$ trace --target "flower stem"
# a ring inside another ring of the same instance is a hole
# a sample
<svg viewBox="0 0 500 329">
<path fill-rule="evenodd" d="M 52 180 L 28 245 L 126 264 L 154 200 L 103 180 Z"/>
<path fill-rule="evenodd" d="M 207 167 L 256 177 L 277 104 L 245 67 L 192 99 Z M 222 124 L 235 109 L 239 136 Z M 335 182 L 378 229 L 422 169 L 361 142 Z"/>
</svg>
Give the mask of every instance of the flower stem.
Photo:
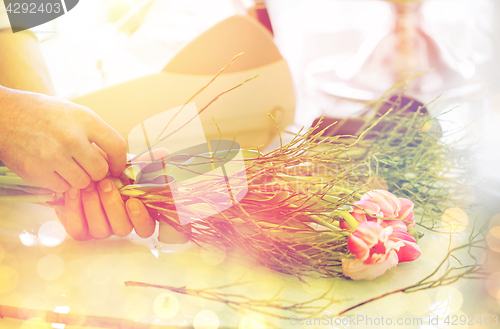
<svg viewBox="0 0 500 329">
<path fill-rule="evenodd" d="M 359 223 L 349 212 L 345 211 L 339 211 L 338 213 L 347 223 L 353 230 L 359 225 Z"/>
<path fill-rule="evenodd" d="M 31 195 L 9 196 L 0 196 L 0 203 L 41 203 L 50 202 L 55 200 L 55 198 L 54 194 L 51 194 L 47 195 Z"/>
<path fill-rule="evenodd" d="M 330 188 L 339 192 L 343 192 L 347 194 L 352 195 L 356 198 L 360 199 L 362 195 L 362 194 L 356 192 L 345 188 L 334 186 L 333 186 Z"/>
<path fill-rule="evenodd" d="M 308 216 L 317 223 L 321 225 L 329 228 L 334 231 L 343 231 L 343 230 L 328 222 L 315 215 Z"/>
<path fill-rule="evenodd" d="M 15 185 L 24 186 L 39 187 L 38 185 L 26 182 L 19 177 L 17 176 L 8 176 L 0 175 L 0 185 Z"/>
</svg>

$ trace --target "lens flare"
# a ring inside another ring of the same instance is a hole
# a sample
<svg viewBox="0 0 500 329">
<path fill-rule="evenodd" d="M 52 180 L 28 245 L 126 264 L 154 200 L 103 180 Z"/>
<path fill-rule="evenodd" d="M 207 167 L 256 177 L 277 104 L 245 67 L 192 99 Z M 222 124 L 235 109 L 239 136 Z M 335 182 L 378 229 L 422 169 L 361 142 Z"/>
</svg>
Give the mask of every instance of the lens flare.
<svg viewBox="0 0 500 329">
<path fill-rule="evenodd" d="M 169 319 L 175 316 L 178 312 L 180 307 L 179 305 L 179 301 L 176 296 L 170 293 L 163 293 L 158 296 L 155 300 L 153 306 L 154 311 L 157 316 L 163 319 Z"/>
<path fill-rule="evenodd" d="M 219 319 L 216 313 L 210 310 L 203 310 L 199 312 L 198 312 L 194 318 L 193 323 L 193 327 L 196 329 L 217 329 L 219 326 Z"/>
</svg>

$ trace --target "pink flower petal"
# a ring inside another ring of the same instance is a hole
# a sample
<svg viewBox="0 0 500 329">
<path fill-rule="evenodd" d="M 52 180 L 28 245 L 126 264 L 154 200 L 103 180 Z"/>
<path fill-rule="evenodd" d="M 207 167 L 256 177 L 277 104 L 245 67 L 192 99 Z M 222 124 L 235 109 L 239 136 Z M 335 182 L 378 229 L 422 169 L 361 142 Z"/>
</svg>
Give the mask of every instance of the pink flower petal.
<svg viewBox="0 0 500 329">
<path fill-rule="evenodd" d="M 387 227 L 400 228 L 406 230 L 407 225 L 406 224 L 405 222 L 394 220 L 379 220 L 379 224 L 383 227 Z"/>
<path fill-rule="evenodd" d="M 349 236 L 348 241 L 348 246 L 349 250 L 352 254 L 356 256 L 357 259 L 363 260 L 363 261 L 367 259 L 370 253 L 370 248 L 363 239 L 360 239 L 353 234 Z"/>
<path fill-rule="evenodd" d="M 403 198 L 399 198 L 402 207 L 398 217 L 398 219 L 402 219 L 406 221 L 405 223 L 407 226 L 410 225 L 414 226 L 415 222 L 414 221 L 414 215 L 413 210 L 414 206 L 413 202 L 407 199 Z"/>
<path fill-rule="evenodd" d="M 406 231 L 406 227 L 405 229 L 397 228 L 393 228 L 393 232 L 390 234 L 389 239 L 395 239 L 404 240 L 409 242 L 416 243 L 416 241 L 414 237 L 409 233 Z"/>
<path fill-rule="evenodd" d="M 350 214 L 359 222 L 362 223 L 362 222 L 366 222 L 367 221 L 366 216 L 365 214 L 353 213 Z"/>
<path fill-rule="evenodd" d="M 410 234 L 402 229 L 396 228 L 390 236 L 389 235 L 389 240 L 394 242 L 403 243 L 404 245 L 400 247 L 397 251 L 399 262 L 406 262 L 415 260 L 420 257 L 421 251 L 419 247 L 416 242 L 415 238 Z"/>
<path fill-rule="evenodd" d="M 396 196 L 389 192 L 384 190 L 374 190 L 367 193 L 361 197 L 361 201 L 370 201 L 375 203 L 379 206 L 384 217 L 393 218 L 397 217 L 401 208 L 401 202 Z"/>
<path fill-rule="evenodd" d="M 396 251 L 398 255 L 399 259 L 399 262 L 406 262 L 413 261 L 419 258 L 421 254 L 421 251 L 419 247 L 416 243 L 405 241 L 405 245 L 398 250 L 400 251 Z"/>
<path fill-rule="evenodd" d="M 342 260 L 342 266 L 343 274 L 353 280 L 365 280 L 370 281 L 384 274 L 388 270 L 396 266 L 398 262 L 398 256 L 394 250 L 385 255 L 387 256 L 379 262 L 372 264 L 366 264 L 362 261 L 358 259 L 354 259 L 350 258 Z"/>
<path fill-rule="evenodd" d="M 405 198 L 398 198 L 401 204 L 400 216 L 397 218 L 403 219 L 408 216 L 410 212 L 412 212 L 414 207 L 414 203 L 410 200 Z"/>
<path fill-rule="evenodd" d="M 367 212 L 372 215 L 375 216 L 381 216 L 381 210 L 379 205 L 373 202 L 364 200 L 360 200 L 362 201 L 358 201 L 354 202 L 354 206 L 355 204 L 363 209 L 355 208 L 354 209 L 354 213 L 365 214 L 366 211 Z"/>
<path fill-rule="evenodd" d="M 363 239 L 370 249 L 372 247 L 378 243 L 380 234 L 382 233 L 383 229 L 378 223 L 374 222 L 367 221 L 360 224 L 356 229 L 352 235 L 354 235 L 361 239 Z"/>
</svg>

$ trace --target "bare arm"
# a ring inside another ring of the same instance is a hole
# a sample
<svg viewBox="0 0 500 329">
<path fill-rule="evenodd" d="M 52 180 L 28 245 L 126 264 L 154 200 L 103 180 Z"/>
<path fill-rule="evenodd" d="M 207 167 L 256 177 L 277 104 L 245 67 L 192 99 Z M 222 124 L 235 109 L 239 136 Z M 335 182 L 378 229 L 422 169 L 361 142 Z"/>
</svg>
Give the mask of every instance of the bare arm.
<svg viewBox="0 0 500 329">
<path fill-rule="evenodd" d="M 104 178 L 109 170 L 115 177 L 121 173 L 126 163 L 126 144 L 122 137 L 88 108 L 48 95 L 54 95 L 54 89 L 35 37 L 28 33 L 14 33 L 4 29 L 0 34 L 0 161 L 28 182 L 32 182 L 59 192 L 65 192 L 65 213 L 58 213 L 59 218 L 69 234 L 75 239 L 84 240 L 91 238 L 105 238 L 112 234 L 123 236 L 129 234 L 134 227 L 140 236 L 147 237 L 153 233 L 155 225 L 143 204 L 138 200 L 130 198 L 125 204 L 112 180 Z M 99 181 L 97 187 L 92 181 Z"/>
<path fill-rule="evenodd" d="M 49 73 L 38 45 L 38 41 L 34 35 L 28 32 L 17 33 L 13 33 L 8 29 L 0 30 L 0 85 L 10 88 L 19 90 L 36 92 L 48 95 L 53 95 L 55 94 Z"/>
</svg>

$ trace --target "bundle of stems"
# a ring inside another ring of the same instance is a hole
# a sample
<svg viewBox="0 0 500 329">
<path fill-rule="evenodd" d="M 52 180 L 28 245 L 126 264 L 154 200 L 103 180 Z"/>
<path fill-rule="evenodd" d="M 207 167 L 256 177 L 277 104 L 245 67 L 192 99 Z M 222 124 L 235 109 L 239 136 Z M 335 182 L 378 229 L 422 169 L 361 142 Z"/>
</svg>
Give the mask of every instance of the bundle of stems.
<svg viewBox="0 0 500 329">
<path fill-rule="evenodd" d="M 472 170 L 473 159 L 470 150 L 445 143 L 441 137 L 446 133 L 440 127 L 438 117 L 431 117 L 427 109 L 431 104 L 425 105 L 394 92 L 407 84 L 409 80 L 402 80 L 378 100 L 367 106 L 375 115 L 365 121 L 357 130 L 352 132 L 353 136 L 330 140 L 329 144 L 349 143 L 357 145 L 358 151 L 349 153 L 350 160 L 358 166 L 358 175 L 354 178 L 354 182 L 365 181 L 369 189 L 382 188 L 398 196 L 410 199 L 415 203 L 415 212 L 417 224 L 432 231 L 448 234 L 450 230 L 442 229 L 441 218 L 444 211 L 449 208 L 470 205 L 468 192 L 471 181 L 474 177 Z M 382 113 L 386 113 L 389 107 L 393 112 L 381 118 Z M 322 135 L 328 138 L 329 134 L 327 130 Z M 375 129 L 366 129 L 376 123 Z"/>
<path fill-rule="evenodd" d="M 366 121 L 359 134 L 352 136 L 324 136 L 329 127 L 320 130 L 321 121 L 307 131 L 301 131 L 288 143 L 268 153 L 263 153 L 259 150 L 245 150 L 244 170 L 238 171 L 229 178 L 232 186 L 236 186 L 231 195 L 231 207 L 212 215 L 214 209 L 220 209 L 219 204 L 228 191 L 228 179 L 219 175 L 205 175 L 201 168 L 218 161 L 225 162 L 236 150 L 222 149 L 212 152 L 190 156 L 188 161 L 173 159 L 157 161 L 161 168 L 142 177 L 135 177 L 133 167 L 141 165 L 135 157 L 117 183 L 123 198 L 136 197 L 142 201 L 153 218 L 167 223 L 199 245 L 208 244 L 225 249 L 234 248 L 268 268 L 295 276 L 301 280 L 303 276 L 333 277 L 342 275 L 341 260 L 351 256 L 347 247 L 347 239 L 351 231 L 339 229 L 339 222 L 346 217 L 361 194 L 374 188 L 373 182 L 385 182 L 387 189 L 400 197 L 407 197 L 415 202 L 423 218 L 429 218 L 435 223 L 434 213 L 443 212 L 453 192 L 447 184 L 454 183 L 445 175 L 455 168 L 456 160 L 450 158 L 447 146 L 438 141 L 438 131 L 423 131 L 430 118 L 420 107 L 410 115 L 389 99 L 390 94 L 402 86 L 403 82 L 370 106 L 379 114 Z M 24 182 L 4 167 L 0 172 L 0 185 L 10 190 L 2 200 L 44 203 L 53 206 L 60 206 L 64 203 L 62 196 Z M 195 174 L 205 178 L 183 185 L 178 191 L 175 201 L 167 184 L 156 184 L 158 178 L 166 177 L 165 173 L 169 173 L 177 179 Z M 193 97 L 186 104 L 209 85 L 236 59 L 238 55 Z M 216 96 L 202 111 L 224 94 L 246 83 L 250 79 Z M 188 225 L 178 224 L 181 216 L 195 219 Z M 163 140 L 188 124 L 191 120 L 158 140 Z M 390 107 L 384 114 L 379 111 L 384 104 Z M 239 193 L 246 193 L 242 199 L 238 197 Z"/>
</svg>

